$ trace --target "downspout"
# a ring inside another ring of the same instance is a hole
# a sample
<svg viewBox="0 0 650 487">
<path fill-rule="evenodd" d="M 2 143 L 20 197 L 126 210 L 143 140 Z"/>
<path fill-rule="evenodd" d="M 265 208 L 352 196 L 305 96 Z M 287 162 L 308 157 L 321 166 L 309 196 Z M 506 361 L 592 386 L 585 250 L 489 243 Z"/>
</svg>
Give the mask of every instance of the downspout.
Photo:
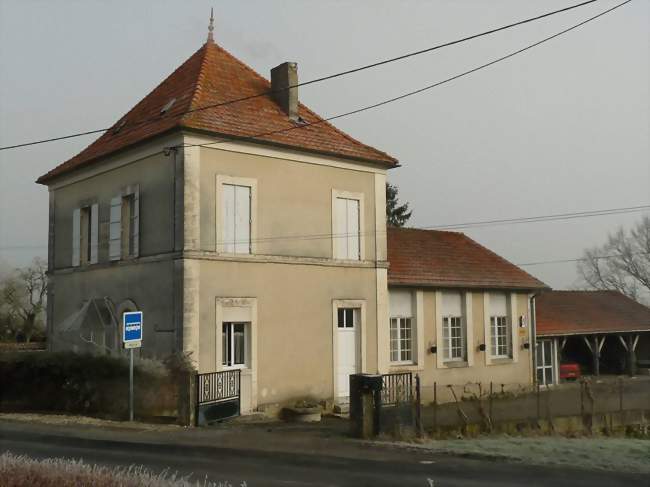
<svg viewBox="0 0 650 487">
<path fill-rule="evenodd" d="M 532 374 L 533 384 L 537 384 L 537 367 L 536 352 L 537 348 L 536 325 L 536 314 L 535 299 L 538 294 L 532 293 L 529 299 L 529 310 L 530 324 L 531 346 L 531 354 Z"/>
</svg>

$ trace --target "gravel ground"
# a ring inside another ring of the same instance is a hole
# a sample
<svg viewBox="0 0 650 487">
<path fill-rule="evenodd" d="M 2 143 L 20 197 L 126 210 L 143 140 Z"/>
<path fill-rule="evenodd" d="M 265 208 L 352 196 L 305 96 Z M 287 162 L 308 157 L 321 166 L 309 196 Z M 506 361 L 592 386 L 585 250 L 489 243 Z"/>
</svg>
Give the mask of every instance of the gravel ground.
<svg viewBox="0 0 650 487">
<path fill-rule="evenodd" d="M 502 436 L 504 437 L 480 438 L 457 440 L 432 440 L 421 444 L 405 443 L 397 443 L 400 447 L 423 449 L 438 453 L 488 459 L 513 461 L 536 465 L 547 465 L 570 466 L 592 470 L 596 469 L 634 473 L 650 473 L 650 439 L 614 438 L 572 438 L 546 437 L 524 438 Z"/>
</svg>

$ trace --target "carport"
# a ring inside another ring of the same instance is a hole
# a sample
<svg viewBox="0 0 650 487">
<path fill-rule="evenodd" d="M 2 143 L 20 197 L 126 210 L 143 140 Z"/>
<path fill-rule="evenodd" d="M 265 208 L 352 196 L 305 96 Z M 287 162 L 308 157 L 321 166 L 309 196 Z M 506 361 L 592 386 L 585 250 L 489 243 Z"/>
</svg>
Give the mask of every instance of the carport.
<svg viewBox="0 0 650 487">
<path fill-rule="evenodd" d="M 538 381 L 545 385 L 558 382 L 560 365 L 564 363 L 576 363 L 580 365 L 582 373 L 594 375 L 627 373 L 634 376 L 639 366 L 647 366 L 650 355 L 650 309 L 618 292 L 612 291 L 551 291 L 542 294 L 535 300 L 537 345 L 536 364 Z"/>
</svg>

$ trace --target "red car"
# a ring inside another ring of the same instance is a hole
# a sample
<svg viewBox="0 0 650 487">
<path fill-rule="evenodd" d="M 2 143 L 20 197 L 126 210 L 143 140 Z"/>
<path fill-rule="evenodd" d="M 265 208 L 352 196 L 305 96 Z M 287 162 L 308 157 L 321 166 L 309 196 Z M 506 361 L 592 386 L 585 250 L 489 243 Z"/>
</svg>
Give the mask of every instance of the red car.
<svg viewBox="0 0 650 487">
<path fill-rule="evenodd" d="M 560 365 L 560 380 L 577 380 L 581 375 L 580 365 L 576 363 L 568 363 Z"/>
</svg>

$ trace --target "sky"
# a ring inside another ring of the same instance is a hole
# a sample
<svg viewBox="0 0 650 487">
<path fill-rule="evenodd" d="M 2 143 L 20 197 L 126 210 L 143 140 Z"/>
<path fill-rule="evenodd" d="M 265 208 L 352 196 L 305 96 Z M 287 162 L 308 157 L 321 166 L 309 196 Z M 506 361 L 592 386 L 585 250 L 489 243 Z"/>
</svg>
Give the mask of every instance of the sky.
<svg viewBox="0 0 650 487">
<path fill-rule="evenodd" d="M 355 137 L 400 159 L 401 167 L 390 171 L 388 176 L 414 211 L 409 225 L 419 227 L 644 205 L 650 203 L 650 0 L 635 0 L 610 14 L 514 58 L 406 100 L 336 121 L 337 126 Z M 215 7 L 215 41 L 267 78 L 271 68 L 285 61 L 297 61 L 301 82 L 449 41 L 580 2 L 567 0 L 306 1 L 180 1 L 0 0 L 0 147 L 110 126 L 205 42 L 210 8 Z M 528 25 L 345 77 L 300 88 L 300 100 L 325 118 L 437 82 L 537 41 L 619 3 L 601 0 L 593 4 Z M 48 204 L 47 189 L 34 183 L 38 176 L 79 152 L 95 138 L 86 137 L 0 152 L 0 270 L 27 264 L 35 255 L 46 256 Z M 495 226 L 464 230 L 469 236 L 516 264 L 581 257 L 583 249 L 604 243 L 608 234 L 621 226 L 628 228 L 643 215 L 637 213 L 543 223 Z M 573 288 L 580 285 L 574 262 L 523 267 L 554 288 Z"/>
</svg>

